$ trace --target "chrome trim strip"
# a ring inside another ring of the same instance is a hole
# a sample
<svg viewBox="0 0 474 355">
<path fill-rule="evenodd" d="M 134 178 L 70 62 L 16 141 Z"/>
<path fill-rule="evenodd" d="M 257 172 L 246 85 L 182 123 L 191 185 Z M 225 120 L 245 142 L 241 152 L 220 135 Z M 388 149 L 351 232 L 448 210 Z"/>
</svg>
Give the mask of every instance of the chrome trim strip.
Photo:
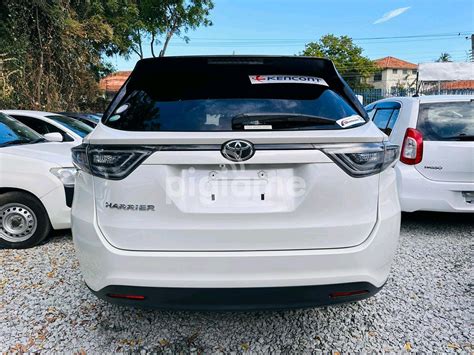
<svg viewBox="0 0 474 355">
<path fill-rule="evenodd" d="M 169 144 L 164 145 L 156 144 L 146 144 L 142 145 L 138 144 L 122 144 L 118 145 L 114 144 L 89 144 L 90 149 L 112 149 L 116 148 L 133 150 L 145 147 L 153 151 L 220 151 L 222 147 L 222 144 Z M 317 144 L 309 143 L 275 143 L 253 144 L 255 151 L 262 150 L 309 150 L 334 149 L 338 149 L 364 147 L 373 144 L 379 145 L 384 143 L 382 142 L 367 142 L 363 143 L 321 143 Z"/>
<path fill-rule="evenodd" d="M 211 151 L 218 150 L 220 151 L 222 146 L 217 144 L 178 144 L 174 145 L 157 145 L 157 151 Z M 255 150 L 309 150 L 315 149 L 313 144 L 309 143 L 278 143 L 276 144 L 254 144 Z"/>
</svg>

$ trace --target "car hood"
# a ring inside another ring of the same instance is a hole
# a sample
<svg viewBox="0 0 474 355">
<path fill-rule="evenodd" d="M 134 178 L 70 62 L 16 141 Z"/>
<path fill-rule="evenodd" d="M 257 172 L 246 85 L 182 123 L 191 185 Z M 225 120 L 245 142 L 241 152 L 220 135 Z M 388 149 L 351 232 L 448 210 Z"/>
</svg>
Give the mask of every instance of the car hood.
<svg viewBox="0 0 474 355">
<path fill-rule="evenodd" d="M 71 154 L 71 148 L 75 145 L 66 143 L 45 142 L 45 143 L 28 144 L 5 147 L 0 150 L 0 152 L 6 153 L 12 155 L 21 156 L 33 159 L 43 160 L 64 167 L 71 167 L 73 166 Z"/>
</svg>

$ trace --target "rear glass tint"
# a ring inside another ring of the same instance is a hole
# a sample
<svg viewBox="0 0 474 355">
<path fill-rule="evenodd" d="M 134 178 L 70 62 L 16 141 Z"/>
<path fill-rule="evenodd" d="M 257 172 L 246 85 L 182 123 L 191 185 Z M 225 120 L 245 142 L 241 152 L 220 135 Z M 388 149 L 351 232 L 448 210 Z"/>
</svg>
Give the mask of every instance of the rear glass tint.
<svg viewBox="0 0 474 355">
<path fill-rule="evenodd" d="M 308 96 L 309 92 L 299 96 L 293 92 L 301 90 L 288 88 L 286 95 L 276 95 L 277 98 L 233 98 L 179 99 L 168 101 L 156 100 L 147 92 L 143 90 L 135 90 L 126 97 L 107 121 L 107 125 L 118 129 L 136 131 L 232 131 L 232 119 L 243 114 L 266 114 L 285 113 L 313 115 L 330 119 L 334 121 L 334 125 L 328 126 L 334 129 L 336 120 L 356 114 L 354 110 L 341 98 L 331 90 L 324 88 L 308 88 L 312 95 Z M 305 129 L 329 128 L 327 126 L 315 127 L 305 126 Z M 262 88 L 262 92 L 272 91 L 272 88 Z M 296 125 L 293 129 L 299 129 Z"/>
<path fill-rule="evenodd" d="M 347 100 L 348 90 L 337 76 L 331 63 L 324 60 L 296 60 L 285 58 L 271 59 L 268 65 L 259 62 L 243 64 L 227 64 L 206 62 L 203 58 L 187 59 L 169 59 L 153 62 L 146 60 L 139 64 L 108 110 L 103 122 L 108 126 L 116 129 L 132 131 L 230 131 L 238 129 L 245 129 L 232 124 L 234 118 L 244 115 L 259 117 L 253 124 L 263 125 L 265 114 L 273 115 L 280 114 L 313 116 L 304 118 L 313 123 L 304 122 L 302 117 L 287 118 L 296 124 L 284 124 L 280 121 L 271 125 L 273 130 L 314 129 L 342 129 L 336 120 L 358 114 L 353 101 Z M 294 78 L 300 75 L 323 78 L 322 83 L 327 85 L 300 83 L 293 80 L 281 80 L 263 85 L 259 82 L 252 84 L 251 78 L 259 77 Z M 318 123 L 313 117 L 322 118 Z"/>
<path fill-rule="evenodd" d="M 417 128 L 422 133 L 425 140 L 437 141 L 460 140 L 474 140 L 474 103 L 470 101 L 465 102 L 430 103 L 420 104 L 420 107 Z"/>
</svg>

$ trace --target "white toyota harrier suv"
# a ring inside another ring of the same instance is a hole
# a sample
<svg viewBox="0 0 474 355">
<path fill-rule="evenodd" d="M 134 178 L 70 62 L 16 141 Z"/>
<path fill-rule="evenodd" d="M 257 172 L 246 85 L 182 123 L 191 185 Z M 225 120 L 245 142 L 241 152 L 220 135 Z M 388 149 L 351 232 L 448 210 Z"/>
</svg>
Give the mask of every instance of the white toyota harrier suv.
<svg viewBox="0 0 474 355">
<path fill-rule="evenodd" d="M 72 229 L 74 242 L 86 285 L 98 296 L 111 302 L 146 307 L 197 309 L 253 309 L 314 306 L 359 300 L 375 294 L 386 282 L 399 237 L 400 213 L 393 165 L 398 155 L 398 147 L 387 143 L 387 137 L 368 118 L 362 106 L 329 60 L 303 57 L 168 57 L 141 60 L 109 107 L 101 122 L 80 146 L 73 148 L 73 160 L 79 169 L 72 211 Z"/>
<path fill-rule="evenodd" d="M 401 147 L 400 161 L 395 166 L 401 207 L 404 212 L 426 211 L 474 213 L 474 95 L 436 95 L 438 96 L 398 97 L 384 99 L 367 106 L 367 110 L 374 123 L 389 136 L 389 141 Z"/>
</svg>

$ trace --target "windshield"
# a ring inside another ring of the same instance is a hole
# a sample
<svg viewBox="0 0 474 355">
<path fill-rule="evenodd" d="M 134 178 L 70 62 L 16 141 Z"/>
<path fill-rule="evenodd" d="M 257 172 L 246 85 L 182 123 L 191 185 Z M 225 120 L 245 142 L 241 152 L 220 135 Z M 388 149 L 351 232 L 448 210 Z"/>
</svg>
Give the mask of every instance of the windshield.
<svg viewBox="0 0 474 355">
<path fill-rule="evenodd" d="M 233 130 L 232 120 L 240 115 L 250 113 L 263 115 L 287 114 L 289 119 L 292 115 L 302 115 L 317 116 L 331 121 L 329 125 L 319 123 L 301 125 L 293 119 L 294 124 L 289 124 L 274 126 L 273 130 L 282 127 L 286 130 L 299 129 L 340 129 L 336 123 L 339 119 L 358 114 L 337 94 L 328 88 L 319 86 L 301 87 L 283 85 L 285 90 L 265 87 L 259 89 L 260 93 L 248 98 L 223 98 L 181 99 L 177 98 L 173 100 L 155 97 L 154 93 L 143 90 L 134 90 L 126 96 L 107 120 L 106 125 L 118 129 L 134 131 L 229 131 Z"/>
<path fill-rule="evenodd" d="M 443 103 L 430 103 L 420 104 L 419 116 L 418 120 L 417 129 L 422 132 L 425 140 L 437 141 L 456 140 L 474 140 L 474 102 L 447 102 Z"/>
<path fill-rule="evenodd" d="M 32 143 L 37 142 L 44 141 L 43 137 L 23 124 L 11 117 L 0 112 L 0 147 L 10 145 Z"/>
<path fill-rule="evenodd" d="M 83 138 L 91 132 L 92 132 L 93 128 L 75 119 L 66 116 L 58 115 L 48 115 L 50 116 L 46 116 L 51 119 L 65 127 L 69 129 L 78 135 L 82 138 Z"/>
</svg>

